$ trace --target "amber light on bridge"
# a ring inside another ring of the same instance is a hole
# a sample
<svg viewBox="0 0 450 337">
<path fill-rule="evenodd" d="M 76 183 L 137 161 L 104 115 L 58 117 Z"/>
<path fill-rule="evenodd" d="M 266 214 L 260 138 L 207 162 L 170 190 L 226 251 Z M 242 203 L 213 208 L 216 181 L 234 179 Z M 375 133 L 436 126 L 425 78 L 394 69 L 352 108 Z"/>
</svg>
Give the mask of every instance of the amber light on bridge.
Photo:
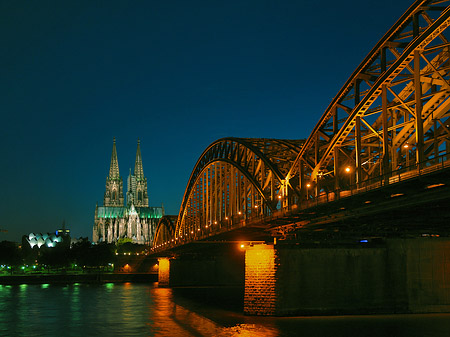
<svg viewBox="0 0 450 337">
<path fill-rule="evenodd" d="M 263 241 L 244 241 L 239 243 L 239 248 L 245 250 L 246 248 L 253 247 L 251 248 L 263 245 L 265 245 L 265 242 Z"/>
<path fill-rule="evenodd" d="M 158 273 L 158 285 L 161 286 L 168 286 L 169 282 L 170 263 L 169 258 L 162 258 L 158 259 L 159 268 Z"/>
</svg>

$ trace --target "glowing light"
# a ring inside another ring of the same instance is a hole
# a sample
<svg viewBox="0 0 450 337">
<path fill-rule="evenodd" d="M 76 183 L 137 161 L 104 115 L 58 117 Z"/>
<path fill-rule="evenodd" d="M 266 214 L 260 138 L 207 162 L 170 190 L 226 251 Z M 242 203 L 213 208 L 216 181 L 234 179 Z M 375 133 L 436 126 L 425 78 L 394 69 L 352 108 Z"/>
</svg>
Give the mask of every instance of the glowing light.
<svg viewBox="0 0 450 337">
<path fill-rule="evenodd" d="M 279 194 L 278 199 L 281 199 L 283 197 L 280 195 Z"/>
<path fill-rule="evenodd" d="M 405 149 L 409 147 L 409 143 L 408 145 L 407 143 L 403 145 L 403 149 L 404 147 Z"/>
<path fill-rule="evenodd" d="M 240 210 L 238 213 L 240 216 L 242 214 Z"/>
<path fill-rule="evenodd" d="M 306 185 L 307 188 L 311 187 L 311 185 L 312 184 L 308 183 Z"/>
<path fill-rule="evenodd" d="M 245 246 L 246 245 L 242 244 L 241 243 L 240 248 L 244 249 L 242 248 L 245 248 Z"/>
<path fill-rule="evenodd" d="M 351 168 L 350 167 L 346 167 L 345 170 L 348 174 L 351 170 Z"/>
<path fill-rule="evenodd" d="M 225 217 L 225 220 L 228 220 L 228 217 Z"/>
</svg>

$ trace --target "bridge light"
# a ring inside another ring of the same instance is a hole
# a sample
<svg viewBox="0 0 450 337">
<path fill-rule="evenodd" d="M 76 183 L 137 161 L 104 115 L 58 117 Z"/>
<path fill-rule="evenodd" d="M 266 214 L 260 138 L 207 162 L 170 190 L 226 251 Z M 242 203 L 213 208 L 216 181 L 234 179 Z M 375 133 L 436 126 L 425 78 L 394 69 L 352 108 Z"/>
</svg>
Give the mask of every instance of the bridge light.
<svg viewBox="0 0 450 337">
<path fill-rule="evenodd" d="M 408 142 L 407 144 L 406 142 L 403 146 L 403 148 L 407 149 L 409 146 Z"/>
<path fill-rule="evenodd" d="M 283 197 L 280 195 L 279 194 L 278 199 L 281 199 Z"/>
<path fill-rule="evenodd" d="M 194 231 L 191 231 L 191 234 L 194 234 Z"/>
<path fill-rule="evenodd" d="M 217 224 L 217 221 L 214 221 L 214 224 Z"/>
<path fill-rule="evenodd" d="M 239 210 L 238 215 L 241 215 L 243 213 L 240 211 Z"/>
<path fill-rule="evenodd" d="M 245 247 L 244 243 L 243 245 L 242 243 L 240 246 L 241 249 L 244 249 Z"/>
<path fill-rule="evenodd" d="M 205 225 L 205 228 L 208 228 L 208 225 Z"/>
<path fill-rule="evenodd" d="M 225 217 L 225 220 L 228 220 L 228 217 Z"/>
<path fill-rule="evenodd" d="M 308 183 L 306 185 L 307 188 L 311 187 L 311 185 L 312 184 Z"/>
<path fill-rule="evenodd" d="M 197 231 L 200 231 L 200 228 L 198 228 Z"/>
<path fill-rule="evenodd" d="M 345 169 L 345 172 L 350 173 L 351 169 L 348 165 Z"/>
</svg>

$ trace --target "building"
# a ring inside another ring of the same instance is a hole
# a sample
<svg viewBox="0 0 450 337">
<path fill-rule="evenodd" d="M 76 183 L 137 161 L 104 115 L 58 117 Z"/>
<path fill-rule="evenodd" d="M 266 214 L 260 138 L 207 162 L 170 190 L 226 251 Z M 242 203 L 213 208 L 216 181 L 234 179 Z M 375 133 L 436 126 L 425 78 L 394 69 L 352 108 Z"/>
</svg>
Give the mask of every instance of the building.
<svg viewBox="0 0 450 337">
<path fill-rule="evenodd" d="M 130 168 L 127 184 L 126 201 L 124 198 L 122 177 L 120 177 L 115 138 L 114 139 L 109 174 L 106 180 L 106 188 L 103 202 L 103 206 L 96 205 L 93 232 L 93 242 L 103 242 L 114 243 L 123 238 L 130 238 L 134 243 L 145 244 L 151 244 L 158 221 L 164 215 L 164 211 L 162 207 L 149 207 L 149 202 L 147 186 L 147 179 L 144 175 L 140 146 L 140 142 L 138 139 L 136 158 L 133 174 Z"/>
</svg>

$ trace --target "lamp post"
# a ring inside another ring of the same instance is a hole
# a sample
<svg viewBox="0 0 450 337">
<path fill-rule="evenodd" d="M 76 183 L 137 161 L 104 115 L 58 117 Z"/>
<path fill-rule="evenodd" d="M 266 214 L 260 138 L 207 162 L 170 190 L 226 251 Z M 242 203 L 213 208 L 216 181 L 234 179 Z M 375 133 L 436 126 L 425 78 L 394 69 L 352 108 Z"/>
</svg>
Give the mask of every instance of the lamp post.
<svg viewBox="0 0 450 337">
<path fill-rule="evenodd" d="M 307 205 L 309 205 L 309 189 L 311 186 L 311 184 L 309 183 L 306 184 L 307 192 L 307 196 L 306 194 L 307 200 Z"/>
<path fill-rule="evenodd" d="M 345 169 L 345 171 L 348 175 L 349 173 L 349 187 L 351 193 L 353 188 L 352 185 L 352 176 L 351 171 L 352 171 L 350 166 L 347 166 Z"/>
</svg>

